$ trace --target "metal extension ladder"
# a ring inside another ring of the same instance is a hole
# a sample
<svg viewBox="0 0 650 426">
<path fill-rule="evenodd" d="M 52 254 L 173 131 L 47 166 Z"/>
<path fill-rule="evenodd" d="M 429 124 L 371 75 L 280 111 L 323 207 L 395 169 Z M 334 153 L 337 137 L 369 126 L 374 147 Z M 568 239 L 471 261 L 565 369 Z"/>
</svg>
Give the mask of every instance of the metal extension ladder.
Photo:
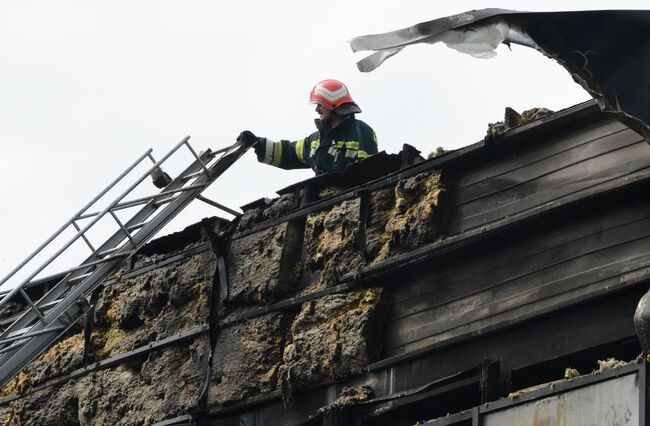
<svg viewBox="0 0 650 426">
<path fill-rule="evenodd" d="M 188 135 L 157 162 L 153 157 L 151 148 L 139 158 L 10 273 L 0 281 L 1 286 L 19 271 L 28 272 L 28 276 L 20 284 L 1 296 L 0 307 L 19 295 L 27 302 L 26 308 L 0 335 L 0 388 L 6 384 L 32 361 L 54 343 L 64 333 L 81 318 L 87 309 L 86 298 L 108 277 L 145 244 L 168 222 L 196 198 L 235 215 L 239 213 L 199 195 L 250 148 L 240 143 L 214 152 L 209 150 L 199 155 L 191 146 Z M 24 289 L 31 281 L 79 238 L 83 240 L 93 253 L 78 266 L 66 270 L 50 278 L 62 277 L 40 300 L 32 300 Z M 187 146 L 195 159 L 183 172 L 169 183 L 160 193 L 127 201 L 123 201 L 128 194 L 183 146 Z M 85 212 L 146 158 L 153 162 L 153 166 L 104 209 L 98 212 Z M 77 234 L 46 261 L 31 272 L 25 266 L 72 224 Z M 100 246 L 95 248 L 86 236 L 87 231 L 108 213 L 117 223 L 119 229 Z M 143 205 L 129 220 L 122 222 L 114 212 Z M 82 226 L 77 222 L 82 219 L 90 219 L 89 224 Z"/>
</svg>

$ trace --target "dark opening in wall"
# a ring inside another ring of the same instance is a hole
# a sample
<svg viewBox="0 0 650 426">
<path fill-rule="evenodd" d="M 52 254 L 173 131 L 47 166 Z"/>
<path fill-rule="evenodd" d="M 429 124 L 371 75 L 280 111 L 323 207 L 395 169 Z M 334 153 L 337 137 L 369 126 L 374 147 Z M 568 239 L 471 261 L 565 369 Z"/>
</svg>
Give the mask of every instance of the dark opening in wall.
<svg viewBox="0 0 650 426">
<path fill-rule="evenodd" d="M 557 380 L 564 378 L 564 373 L 567 368 L 572 368 L 577 370 L 581 375 L 588 374 L 598 369 L 598 361 L 613 358 L 627 362 L 634 360 L 641 352 L 641 348 L 637 340 L 633 338 L 628 338 L 622 340 L 601 345 L 577 352 L 565 355 L 548 361 L 512 371 L 512 391 L 517 390 Z"/>
<path fill-rule="evenodd" d="M 200 242 L 204 236 L 203 231 L 207 226 L 211 230 L 216 227 L 219 223 L 228 222 L 224 219 L 216 217 L 211 217 L 200 220 L 201 221 L 191 225 L 182 230 L 156 239 L 147 244 L 138 251 L 138 256 L 149 256 L 157 254 L 164 254 L 183 249 L 192 244 Z"/>
<path fill-rule="evenodd" d="M 480 404 L 480 393 L 478 384 L 474 383 L 463 386 L 457 387 L 446 392 L 422 399 L 416 402 L 398 407 L 384 413 L 377 413 L 375 416 L 364 419 L 362 425 L 365 426 L 409 426 L 455 413 L 468 409 Z M 459 423 L 461 426 L 465 423 Z M 471 421 L 467 424 L 471 425 Z"/>
</svg>

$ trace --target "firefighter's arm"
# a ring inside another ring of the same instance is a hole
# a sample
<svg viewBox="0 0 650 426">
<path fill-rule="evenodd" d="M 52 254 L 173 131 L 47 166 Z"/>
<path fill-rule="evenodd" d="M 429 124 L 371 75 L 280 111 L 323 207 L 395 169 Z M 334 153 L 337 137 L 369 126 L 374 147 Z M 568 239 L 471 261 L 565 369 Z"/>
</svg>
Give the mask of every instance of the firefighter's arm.
<svg viewBox="0 0 650 426">
<path fill-rule="evenodd" d="M 285 169 L 289 169 L 310 168 L 308 157 L 309 153 L 308 142 L 304 139 L 292 142 L 287 140 L 283 140 L 275 142 L 269 139 L 260 137 L 255 147 L 258 161 Z"/>
</svg>

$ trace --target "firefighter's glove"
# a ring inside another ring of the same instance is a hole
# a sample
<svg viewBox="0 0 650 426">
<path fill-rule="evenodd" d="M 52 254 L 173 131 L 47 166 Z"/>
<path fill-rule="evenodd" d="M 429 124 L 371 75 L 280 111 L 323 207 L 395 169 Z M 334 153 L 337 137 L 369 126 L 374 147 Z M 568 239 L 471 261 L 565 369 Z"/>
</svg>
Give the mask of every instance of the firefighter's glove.
<svg viewBox="0 0 650 426">
<path fill-rule="evenodd" d="M 251 131 L 246 130 L 242 132 L 241 132 L 237 138 L 237 142 L 248 147 L 251 147 L 257 144 L 259 140 L 260 139 L 251 132 Z"/>
</svg>

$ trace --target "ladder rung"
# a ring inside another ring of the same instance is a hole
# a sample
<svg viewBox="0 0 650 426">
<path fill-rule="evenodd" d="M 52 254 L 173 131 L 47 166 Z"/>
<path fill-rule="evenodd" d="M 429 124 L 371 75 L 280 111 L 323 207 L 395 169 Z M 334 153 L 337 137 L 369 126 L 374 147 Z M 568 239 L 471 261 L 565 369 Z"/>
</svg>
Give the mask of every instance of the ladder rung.
<svg viewBox="0 0 650 426">
<path fill-rule="evenodd" d="M 81 265 L 61 272 L 56 275 L 65 275 L 81 270 L 116 259 L 117 258 L 131 255 L 134 251 L 130 251 L 122 254 L 115 255 L 114 257 L 106 258 L 101 259 L 86 263 Z M 97 254 L 98 257 L 102 257 L 107 254 L 102 255 L 102 253 L 119 250 L 118 249 L 112 249 L 104 251 L 106 252 L 101 252 Z M 76 277 L 73 281 L 77 281 Z"/>
<path fill-rule="evenodd" d="M 94 264 L 107 262 L 115 259 L 119 257 L 123 257 L 128 256 L 134 252 L 132 251 L 127 252 L 106 258 L 103 257 L 118 251 L 121 247 L 110 249 L 97 253 L 98 257 L 102 258 L 101 260 L 89 263 L 78 267 L 78 269 L 82 269 L 83 266 L 91 266 Z"/>
<path fill-rule="evenodd" d="M 24 290 L 21 288 L 19 291 L 23 298 L 28 304 L 30 308 L 30 309 L 34 311 L 38 317 L 39 320 L 44 324 L 46 324 L 45 320 L 40 311 L 36 306 L 34 303 Z"/>
<path fill-rule="evenodd" d="M 21 345 L 20 343 L 15 343 L 3 349 L 0 349 L 0 355 L 10 351 L 18 349 Z"/>
<path fill-rule="evenodd" d="M 204 155 L 198 155 L 188 143 L 189 135 L 157 162 L 151 157 L 154 164 L 150 170 L 139 178 L 104 209 L 96 213 L 85 213 L 87 209 L 98 200 L 99 196 L 73 217 L 65 226 L 73 225 L 77 231 L 71 240 L 28 276 L 23 282 L 0 299 L 0 306 L 8 301 L 8 296 L 20 295 L 25 299 L 29 306 L 19 314 L 13 315 L 11 325 L 4 327 L 4 322 L 7 318 L 0 320 L 5 330 L 0 332 L 0 387 L 4 385 L 54 342 L 59 335 L 83 315 L 85 307 L 74 305 L 86 301 L 84 297 L 96 288 L 127 259 L 131 256 L 171 219 L 176 215 L 246 152 L 247 147 L 239 143 L 220 151 L 224 153 L 215 163 L 208 167 L 217 154 L 210 151 Z M 29 298 L 23 287 L 42 271 L 58 256 L 81 237 L 92 250 L 87 231 L 106 214 L 111 214 L 122 230 L 109 237 L 82 265 L 60 272 L 62 279 L 48 293 L 47 299 L 41 298 L 41 306 Z M 169 185 L 173 189 L 163 190 L 157 194 L 129 201 L 123 201 L 154 169 L 158 167 L 184 144 L 188 146 L 196 160 L 181 173 L 182 179 L 177 179 Z M 143 205 L 139 211 L 123 222 L 116 216 L 116 210 Z M 33 254 L 1 282 L 6 281 L 33 258 Z M 90 223 L 82 227 L 77 221 L 84 218 L 92 218 Z M 39 252 L 52 241 L 53 236 L 34 253 Z M 123 178 L 137 163 L 121 175 L 116 182 Z M 132 235 L 131 230 L 143 230 Z M 214 205 L 227 208 L 209 200 Z M 72 287 L 66 287 L 66 283 L 72 283 Z M 103 196 L 109 188 L 99 194 Z"/>
<path fill-rule="evenodd" d="M 122 222 L 117 216 L 115 212 L 111 210 L 109 210 L 110 213 L 118 225 L 124 232 L 131 243 L 133 247 L 137 247 L 137 243 L 134 241 L 132 236 L 127 228 L 126 229 L 124 225 Z"/>
<path fill-rule="evenodd" d="M 58 327 L 47 328 L 39 330 L 32 332 L 22 332 L 24 334 L 11 336 L 4 339 L 0 340 L 0 344 L 4 344 L 23 339 L 52 332 L 61 330 L 65 328 L 64 326 L 56 326 Z M 19 331 L 26 330 L 23 329 Z"/>
<path fill-rule="evenodd" d="M 38 286 L 48 282 L 56 280 L 58 281 L 62 279 L 67 274 L 63 273 L 55 273 L 57 274 L 47 276 L 42 278 L 35 279 L 25 284 L 23 288 L 27 289 L 31 287 Z M 5 290 L 0 293 L 0 301 L 8 294 L 13 290 Z"/>
<path fill-rule="evenodd" d="M 181 178 L 182 181 L 186 182 L 192 179 L 202 175 L 205 175 L 205 171 L 202 171 L 194 173 L 188 175 Z"/>
<path fill-rule="evenodd" d="M 102 251 L 97 253 L 97 257 L 102 258 L 119 250 L 119 247 L 115 247 L 117 248 L 114 248 Z"/>
<path fill-rule="evenodd" d="M 16 336 L 21 336 L 28 331 L 31 327 L 30 325 L 29 327 L 25 327 L 10 333 L 5 337 L 8 338 L 12 338 Z"/>
<path fill-rule="evenodd" d="M 187 191 L 195 189 L 205 188 L 207 184 L 194 184 L 188 186 L 172 190 L 163 191 L 157 194 L 151 195 L 117 204 L 110 209 L 113 211 L 121 210 L 123 209 L 133 207 L 138 205 L 145 204 L 152 200 L 170 195 Z M 100 213 L 98 212 L 94 212 L 79 216 L 78 220 L 96 216 Z M 170 197 L 170 201 L 174 199 Z"/>
<path fill-rule="evenodd" d="M 175 200 L 175 197 L 170 197 L 168 198 L 154 202 L 154 206 L 158 207 L 164 204 L 166 204 Z"/>
<path fill-rule="evenodd" d="M 2 327 L 8 324 L 11 324 L 25 312 L 25 310 L 23 310 L 19 312 L 10 316 L 0 319 L 0 327 Z"/>
<path fill-rule="evenodd" d="M 29 310 L 29 307 L 13 315 L 0 319 L 0 327 L 7 325 L 12 323 L 23 314 Z M 43 312 L 48 309 L 52 307 L 63 299 L 60 299 L 55 301 L 51 302 L 38 306 L 39 310 Z"/>
<path fill-rule="evenodd" d="M 81 281 L 87 278 L 93 274 L 93 272 L 89 272 L 70 279 L 69 278 L 68 283 L 71 283 Z"/>
<path fill-rule="evenodd" d="M 127 228 L 129 231 L 133 231 L 144 227 L 145 226 L 149 223 L 148 221 L 144 221 L 137 224 L 132 225 Z"/>
<path fill-rule="evenodd" d="M 53 307 L 63 300 L 64 299 L 58 299 L 44 304 L 38 307 L 42 311 L 44 311 Z"/>
<path fill-rule="evenodd" d="M 195 158 L 197 163 L 199 163 L 205 173 L 205 174 L 209 180 L 212 180 L 212 177 L 208 168 L 205 162 L 202 160 L 200 155 L 196 153 L 196 152 L 189 142 L 190 141 L 186 141 L 185 144 Z"/>
<path fill-rule="evenodd" d="M 87 237 L 86 238 L 85 232 L 82 232 L 82 230 L 80 226 L 75 222 L 77 221 L 73 221 L 72 223 L 74 227 L 77 231 L 81 233 L 80 235 L 92 252 L 94 252 L 96 250 Z"/>
</svg>

